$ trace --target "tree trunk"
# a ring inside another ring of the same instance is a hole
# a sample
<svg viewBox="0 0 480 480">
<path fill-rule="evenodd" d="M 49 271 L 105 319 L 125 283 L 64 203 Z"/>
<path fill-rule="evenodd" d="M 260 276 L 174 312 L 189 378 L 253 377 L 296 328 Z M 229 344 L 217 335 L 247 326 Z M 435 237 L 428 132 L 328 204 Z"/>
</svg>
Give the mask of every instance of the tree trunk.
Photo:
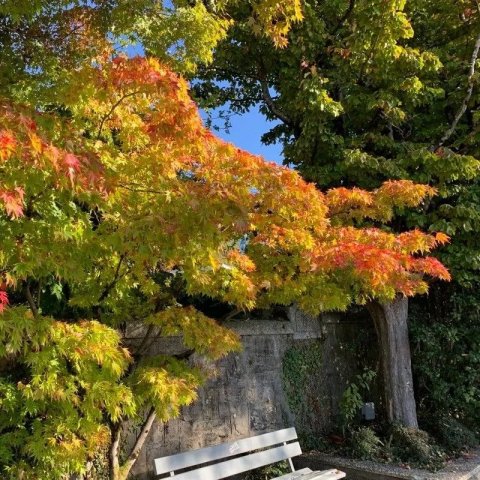
<svg viewBox="0 0 480 480">
<path fill-rule="evenodd" d="M 387 415 L 389 422 L 397 422 L 407 427 L 418 428 L 416 405 L 414 396 L 410 349 L 407 320 L 408 314 L 408 298 L 399 295 L 395 300 L 387 304 L 381 304 L 377 302 L 372 302 L 366 306 L 373 319 L 378 337 L 384 387 L 384 398 Z"/>
<path fill-rule="evenodd" d="M 152 406 L 143 424 L 132 449 L 127 459 L 121 467 L 117 479 L 120 480 L 127 480 L 131 470 L 135 464 L 138 458 L 148 436 L 156 418 L 156 414 L 155 410 Z"/>
<path fill-rule="evenodd" d="M 120 480 L 119 473 L 120 475 L 119 455 L 120 457 L 121 439 L 121 431 L 122 427 L 120 423 L 112 424 L 111 428 L 112 442 L 110 446 L 109 455 L 109 476 L 110 480 Z"/>
<path fill-rule="evenodd" d="M 112 425 L 111 428 L 112 442 L 110 446 L 109 457 L 109 480 L 127 480 L 130 473 L 137 460 L 149 434 L 154 422 L 156 419 L 156 413 L 153 407 L 151 407 L 136 439 L 133 447 L 124 463 L 120 466 L 120 452 L 121 448 L 123 423 L 122 422 Z"/>
</svg>

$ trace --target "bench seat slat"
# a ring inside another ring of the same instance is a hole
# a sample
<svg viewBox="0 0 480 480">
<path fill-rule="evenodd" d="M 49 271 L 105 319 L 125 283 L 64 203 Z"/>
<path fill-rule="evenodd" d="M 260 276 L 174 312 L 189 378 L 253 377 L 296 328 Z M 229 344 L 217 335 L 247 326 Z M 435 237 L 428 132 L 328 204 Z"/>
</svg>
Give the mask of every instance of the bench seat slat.
<svg viewBox="0 0 480 480">
<path fill-rule="evenodd" d="M 155 466 L 157 475 L 179 470 L 193 466 L 226 458 L 262 448 L 268 447 L 297 439 L 295 428 L 288 428 L 269 433 L 255 436 L 214 446 L 195 450 L 166 457 L 155 459 Z"/>
<path fill-rule="evenodd" d="M 303 468 L 303 469 L 283 475 L 279 477 L 277 477 L 273 480 L 296 480 L 300 478 L 301 476 L 311 472 L 313 471 L 309 468 Z"/>
<path fill-rule="evenodd" d="M 303 475 L 298 477 L 292 477 L 292 479 L 299 480 L 335 480 L 344 478 L 346 475 L 345 473 L 335 469 L 323 471 L 316 471 L 309 473 Z M 273 480 L 278 480 L 277 478 Z"/>
<path fill-rule="evenodd" d="M 173 477 L 176 480 L 217 480 L 244 472 L 290 458 L 301 454 L 301 450 L 299 442 L 289 444 L 267 450 L 254 453 L 215 464 L 196 469 L 188 472 L 178 474 Z"/>
</svg>

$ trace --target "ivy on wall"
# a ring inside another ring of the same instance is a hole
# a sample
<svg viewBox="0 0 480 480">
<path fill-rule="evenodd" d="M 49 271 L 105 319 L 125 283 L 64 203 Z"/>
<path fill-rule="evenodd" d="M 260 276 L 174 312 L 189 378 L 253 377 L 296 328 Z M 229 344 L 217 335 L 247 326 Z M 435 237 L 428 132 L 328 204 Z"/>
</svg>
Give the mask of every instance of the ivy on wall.
<svg viewBox="0 0 480 480">
<path fill-rule="evenodd" d="M 357 312 L 350 312 L 349 316 L 331 324 L 326 337 L 320 341 L 306 341 L 295 345 L 286 351 L 283 360 L 283 378 L 284 388 L 289 407 L 295 418 L 295 424 L 305 448 L 317 448 L 324 444 L 320 437 L 336 432 L 340 433 L 345 425 L 345 414 L 342 402 L 349 387 L 358 384 L 358 379 L 368 371 L 373 375 L 368 381 L 371 390 L 367 401 L 373 401 L 380 407 L 378 380 L 373 378 L 378 367 L 378 355 L 372 345 L 376 345 L 373 326 Z"/>
<path fill-rule="evenodd" d="M 318 438 L 315 434 L 320 425 L 321 411 L 328 407 L 328 401 L 325 397 L 322 374 L 323 360 L 323 344 L 319 341 L 294 346 L 287 350 L 283 359 L 283 380 L 285 392 L 290 409 L 295 416 L 295 423 L 300 438 L 305 449 L 310 449 L 318 447 Z"/>
</svg>

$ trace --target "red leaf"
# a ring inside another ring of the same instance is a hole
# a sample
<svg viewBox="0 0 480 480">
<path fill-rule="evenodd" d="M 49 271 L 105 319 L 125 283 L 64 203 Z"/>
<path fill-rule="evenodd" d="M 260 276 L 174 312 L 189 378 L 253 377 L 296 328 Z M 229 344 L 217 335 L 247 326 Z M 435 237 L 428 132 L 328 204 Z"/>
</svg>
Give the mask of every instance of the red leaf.
<svg viewBox="0 0 480 480">
<path fill-rule="evenodd" d="M 73 183 L 74 178 L 76 173 L 80 170 L 81 164 L 80 160 L 74 154 L 70 153 L 66 153 L 63 160 L 64 164 L 65 165 L 67 170 L 67 174 L 70 179 L 71 182 Z"/>
<path fill-rule="evenodd" d="M 0 313 L 2 313 L 5 309 L 8 306 L 9 302 L 8 296 L 6 292 L 2 290 L 0 290 Z"/>
</svg>

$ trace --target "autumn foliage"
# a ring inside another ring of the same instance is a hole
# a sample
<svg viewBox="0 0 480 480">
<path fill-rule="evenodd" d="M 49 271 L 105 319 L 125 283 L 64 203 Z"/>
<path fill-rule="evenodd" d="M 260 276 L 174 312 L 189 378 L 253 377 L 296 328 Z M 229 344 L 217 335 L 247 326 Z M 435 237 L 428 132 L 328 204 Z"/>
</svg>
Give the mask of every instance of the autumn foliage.
<svg viewBox="0 0 480 480">
<path fill-rule="evenodd" d="M 101 446 L 110 445 L 120 435 L 122 422 L 150 408 L 164 421 L 178 414 L 180 407 L 194 401 L 197 389 L 209 372 L 199 364 L 169 355 L 146 356 L 157 335 L 182 335 L 186 350 L 215 360 L 239 347 L 237 336 L 184 301 L 198 295 L 215 298 L 244 309 L 296 302 L 313 313 L 328 309 L 344 309 L 353 302 L 393 299 L 397 294 L 413 295 L 427 291 L 427 277 L 449 280 L 449 273 L 439 261 L 424 255 L 449 239 L 441 233 L 430 235 L 416 230 L 397 235 L 375 228 L 357 228 L 355 222 L 362 219 L 378 222 L 390 220 L 396 208 L 416 207 L 435 191 L 408 181 L 388 182 L 374 192 L 340 188 L 323 193 L 289 169 L 269 163 L 217 138 L 204 127 L 184 80 L 153 58 L 117 58 L 102 57 L 76 71 L 67 90 L 56 92 L 66 114 L 2 102 L 0 113 L 0 224 L 2 229 L 0 311 L 0 357 L 19 372 L 4 376 L 0 385 L 0 405 L 8 421 L 0 422 L 0 464 L 9 475 L 26 472 L 27 478 L 60 478 L 60 474 L 82 471 Z M 117 333 L 139 325 L 147 332 L 142 343 L 129 343 Z M 122 467 L 114 463 L 115 478 L 122 478 Z"/>
</svg>

